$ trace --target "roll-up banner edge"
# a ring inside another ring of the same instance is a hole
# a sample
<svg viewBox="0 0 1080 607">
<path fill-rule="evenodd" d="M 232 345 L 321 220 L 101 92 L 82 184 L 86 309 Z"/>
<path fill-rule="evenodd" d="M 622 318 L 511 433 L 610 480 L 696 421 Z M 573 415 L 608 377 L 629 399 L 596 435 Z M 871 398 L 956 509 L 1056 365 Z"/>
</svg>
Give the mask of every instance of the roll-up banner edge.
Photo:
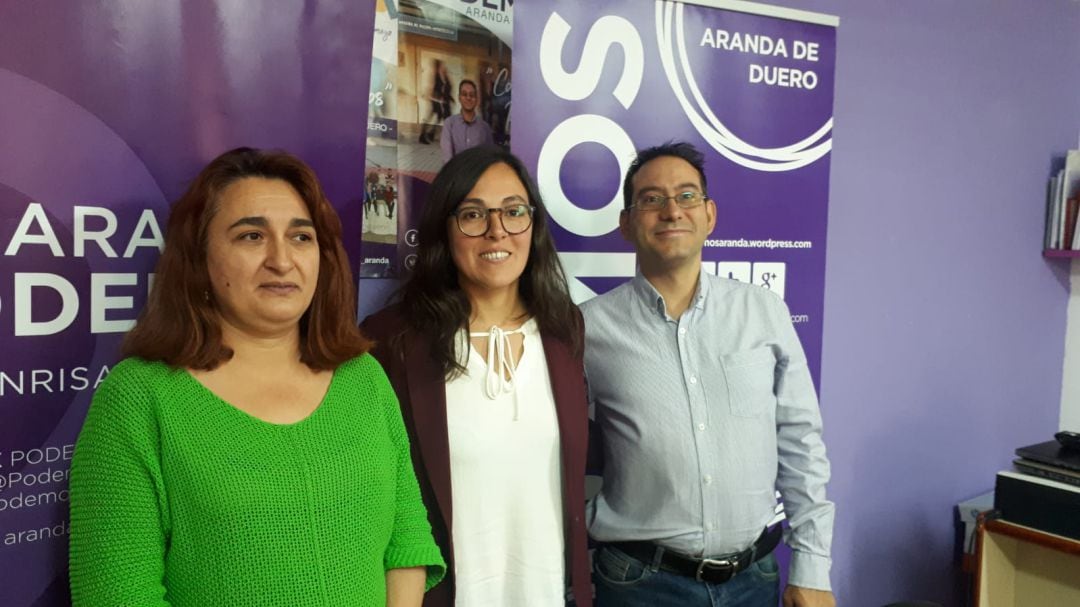
<svg viewBox="0 0 1080 607">
<path fill-rule="evenodd" d="M 748 13 L 777 18 L 835 27 L 839 26 L 839 17 L 837 16 L 765 4 L 743 0 L 674 0 L 684 3 Z"/>
</svg>

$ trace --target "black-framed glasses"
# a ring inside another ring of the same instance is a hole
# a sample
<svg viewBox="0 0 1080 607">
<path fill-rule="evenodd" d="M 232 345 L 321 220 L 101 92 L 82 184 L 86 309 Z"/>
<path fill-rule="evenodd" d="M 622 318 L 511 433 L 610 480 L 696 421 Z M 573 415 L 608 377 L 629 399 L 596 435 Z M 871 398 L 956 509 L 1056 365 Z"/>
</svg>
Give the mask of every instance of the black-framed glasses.
<svg viewBox="0 0 1080 607">
<path fill-rule="evenodd" d="M 531 227 L 534 214 L 536 207 L 525 204 L 516 204 L 497 208 L 488 208 L 477 206 L 468 206 L 460 208 L 451 213 L 455 220 L 460 231 L 465 235 L 471 237 L 477 237 L 485 235 L 488 231 L 490 223 L 490 216 L 493 212 L 498 214 L 503 230 L 510 235 L 520 234 Z"/>
<path fill-rule="evenodd" d="M 684 210 L 694 208 L 701 205 L 708 199 L 707 194 L 694 190 L 687 190 L 671 196 L 667 196 L 656 193 L 647 193 L 639 195 L 632 205 L 640 211 L 657 211 L 663 209 L 666 205 L 669 199 L 674 200 L 678 207 Z"/>
</svg>

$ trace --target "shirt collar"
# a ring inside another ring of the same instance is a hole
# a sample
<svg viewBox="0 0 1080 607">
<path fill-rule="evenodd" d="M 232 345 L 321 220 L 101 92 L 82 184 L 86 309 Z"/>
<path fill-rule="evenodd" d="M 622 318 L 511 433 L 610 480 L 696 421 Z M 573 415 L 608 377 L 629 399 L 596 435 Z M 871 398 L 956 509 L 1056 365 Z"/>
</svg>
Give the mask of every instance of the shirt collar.
<svg viewBox="0 0 1080 607">
<path fill-rule="evenodd" d="M 636 296 L 646 308 L 653 311 L 662 318 L 667 318 L 666 305 L 663 297 L 638 269 L 632 281 L 632 289 Z M 699 272 L 698 285 L 691 306 L 697 309 L 704 309 L 705 301 L 711 284 L 706 278 L 705 272 L 703 268 Z"/>
</svg>

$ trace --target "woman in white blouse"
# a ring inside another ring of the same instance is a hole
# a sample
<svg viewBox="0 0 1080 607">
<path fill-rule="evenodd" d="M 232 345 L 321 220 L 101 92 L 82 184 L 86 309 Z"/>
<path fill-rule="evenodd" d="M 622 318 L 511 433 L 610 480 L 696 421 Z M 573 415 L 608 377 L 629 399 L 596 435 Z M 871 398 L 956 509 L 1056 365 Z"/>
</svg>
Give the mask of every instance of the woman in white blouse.
<svg viewBox="0 0 1080 607">
<path fill-rule="evenodd" d="M 481 147 L 463 151 L 448 162 L 435 178 L 420 219 L 417 264 L 389 307 L 366 319 L 361 327 L 379 343 L 373 353 L 382 363 L 398 395 L 412 444 L 414 462 L 434 533 L 448 563 L 447 580 L 425 596 L 425 607 L 592 605 L 584 519 L 584 480 L 588 422 L 582 358 L 583 326 L 579 312 L 570 299 L 548 227 L 548 219 L 537 188 L 519 159 L 496 147 Z"/>
</svg>

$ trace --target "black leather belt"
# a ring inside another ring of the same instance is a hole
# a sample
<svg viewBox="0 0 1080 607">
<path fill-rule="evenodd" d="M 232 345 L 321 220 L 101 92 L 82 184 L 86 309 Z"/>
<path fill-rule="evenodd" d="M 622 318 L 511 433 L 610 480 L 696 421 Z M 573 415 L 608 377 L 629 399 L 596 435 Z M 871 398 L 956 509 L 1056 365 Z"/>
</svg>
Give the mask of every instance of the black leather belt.
<svg viewBox="0 0 1080 607">
<path fill-rule="evenodd" d="M 693 578 L 700 582 L 724 583 L 755 562 L 771 553 L 778 544 L 782 536 L 782 526 L 778 524 L 770 528 L 765 529 L 752 546 L 742 552 L 710 558 L 699 558 L 687 556 L 665 549 L 652 542 L 645 541 L 623 542 L 613 542 L 607 544 L 646 564 L 653 564 L 658 549 L 662 551 L 659 564 L 659 569 Z"/>
</svg>

